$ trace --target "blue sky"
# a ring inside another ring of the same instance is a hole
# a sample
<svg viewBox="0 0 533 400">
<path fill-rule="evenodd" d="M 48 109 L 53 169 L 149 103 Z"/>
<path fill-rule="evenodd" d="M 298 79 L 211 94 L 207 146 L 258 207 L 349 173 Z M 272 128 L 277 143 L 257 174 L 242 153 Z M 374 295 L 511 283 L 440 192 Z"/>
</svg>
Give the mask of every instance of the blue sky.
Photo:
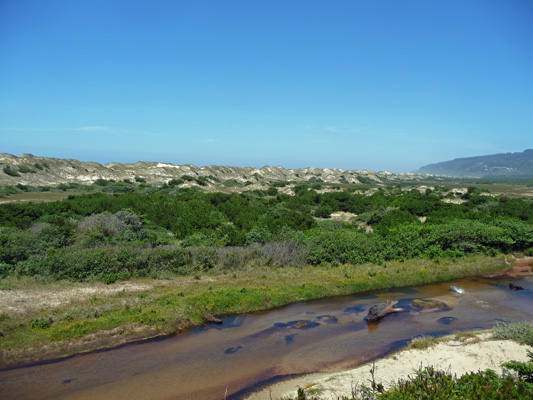
<svg viewBox="0 0 533 400">
<path fill-rule="evenodd" d="M 306 167 L 410 171 L 426 164 L 461 157 L 520 151 L 533 146 L 533 1 L 450 0 L 442 1 L 228 1 L 0 0 L 0 152 L 107 162 L 161 161 L 178 164 L 251 166 L 280 165 L 289 168 Z"/>
</svg>

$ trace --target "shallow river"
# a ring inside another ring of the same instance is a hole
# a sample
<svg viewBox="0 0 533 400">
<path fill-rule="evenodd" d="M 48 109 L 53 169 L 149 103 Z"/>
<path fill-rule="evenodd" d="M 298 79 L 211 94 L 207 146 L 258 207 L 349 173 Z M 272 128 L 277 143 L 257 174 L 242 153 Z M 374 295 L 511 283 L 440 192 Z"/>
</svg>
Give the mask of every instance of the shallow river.
<svg viewBox="0 0 533 400">
<path fill-rule="evenodd" d="M 60 361 L 0 371 L 0 398 L 7 399 L 223 399 L 227 390 L 227 399 L 239 399 L 258 386 L 289 375 L 346 368 L 374 359 L 406 343 L 413 337 L 430 334 L 439 335 L 466 330 L 492 327 L 499 321 L 514 322 L 533 321 L 533 277 L 517 279 L 466 279 L 448 283 L 340 297 L 295 304 L 275 310 L 256 314 L 226 318 L 223 325 L 197 328 L 184 333 L 148 342 L 127 345 L 111 350 L 79 355 Z M 372 305 L 386 299 L 396 299 L 406 311 L 388 316 L 376 324 L 369 325 L 363 320 Z M 414 298 L 425 298 L 438 296 L 455 306 L 439 311 L 420 310 L 409 305 Z M 509 282 L 525 287 L 523 291 L 509 291 Z M 464 294 L 458 294 L 451 289 L 452 285 L 464 290 Z"/>
</svg>

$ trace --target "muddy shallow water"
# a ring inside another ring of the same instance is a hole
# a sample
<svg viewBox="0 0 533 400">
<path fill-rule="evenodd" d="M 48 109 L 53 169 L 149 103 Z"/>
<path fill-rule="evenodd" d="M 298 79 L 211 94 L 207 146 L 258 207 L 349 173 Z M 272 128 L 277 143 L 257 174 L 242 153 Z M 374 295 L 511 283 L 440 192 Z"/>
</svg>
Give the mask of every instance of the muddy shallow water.
<svg viewBox="0 0 533 400">
<path fill-rule="evenodd" d="M 441 335 L 458 331 L 492 327 L 498 321 L 514 322 L 533 321 L 533 277 L 521 278 L 467 279 L 446 283 L 355 295 L 294 304 L 280 309 L 251 315 L 236 316 L 224 319 L 223 325 L 201 327 L 188 332 L 148 342 L 128 345 L 115 349 L 76 356 L 61 361 L 0 371 L 0 397 L 11 399 L 223 399 L 227 389 L 227 399 L 241 398 L 249 391 L 270 380 L 289 375 L 346 368 L 381 356 L 395 348 L 406 344 L 411 338 L 426 334 Z M 368 325 L 364 319 L 370 306 L 386 299 L 396 299 L 405 312 L 387 316 L 379 323 Z M 439 297 L 451 306 L 441 310 L 423 310 L 409 305 L 414 298 Z M 525 288 L 521 291 L 509 291 L 510 282 Z M 462 295 L 450 289 L 452 285 L 464 290 Z"/>
</svg>

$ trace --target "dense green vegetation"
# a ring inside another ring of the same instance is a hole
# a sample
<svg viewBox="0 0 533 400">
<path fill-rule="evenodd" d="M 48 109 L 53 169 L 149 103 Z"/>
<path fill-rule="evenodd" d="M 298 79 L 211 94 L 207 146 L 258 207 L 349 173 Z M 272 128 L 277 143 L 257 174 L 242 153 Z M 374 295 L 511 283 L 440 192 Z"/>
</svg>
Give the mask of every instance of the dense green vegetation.
<svg viewBox="0 0 533 400">
<path fill-rule="evenodd" d="M 128 193 L 72 195 L 63 201 L 44 203 L 12 203 L 0 205 L 0 276 L 26 275 L 57 279 L 87 280 L 98 279 L 109 283 L 134 276 L 168 277 L 174 274 L 183 275 L 216 267 L 229 270 L 252 263 L 263 266 L 290 266 L 382 263 L 420 258 L 434 259 L 463 257 L 472 254 L 494 255 L 498 253 L 521 252 L 531 254 L 533 245 L 533 202 L 524 199 L 494 198 L 473 187 L 464 193 L 454 194 L 440 188 L 422 193 L 417 190 L 403 191 L 398 187 L 378 190 L 370 196 L 351 191 L 319 193 L 310 185 L 297 185 L 294 197 L 272 191 L 252 191 L 241 194 L 206 193 L 190 190 L 181 190 L 176 193 Z M 323 218 L 339 211 L 353 213 L 350 221 L 335 221 Z M 462 205 L 443 202 L 449 197 L 462 199 Z M 133 184 L 121 181 L 121 187 Z M 103 185 L 118 185 L 106 181 Z"/>
<path fill-rule="evenodd" d="M 499 376 L 492 370 L 488 369 L 484 371 L 472 372 L 459 377 L 453 376 L 449 373 L 431 367 L 427 367 L 416 372 L 416 376 L 406 381 L 400 381 L 393 387 L 388 390 L 384 390 L 381 384 L 372 382 L 370 387 L 366 386 L 359 388 L 354 388 L 350 396 L 343 396 L 340 400 L 379 400 L 392 399 L 399 400 L 434 399 L 443 400 L 458 399 L 481 400 L 509 400 L 514 399 L 519 400 L 533 397 L 533 385 L 524 378 L 516 378 L 512 376 Z M 318 400 L 321 398 L 306 394 L 304 389 L 298 389 L 296 400 Z M 520 370 L 532 368 L 533 362 L 526 363 L 514 362 L 513 367 Z"/>
</svg>

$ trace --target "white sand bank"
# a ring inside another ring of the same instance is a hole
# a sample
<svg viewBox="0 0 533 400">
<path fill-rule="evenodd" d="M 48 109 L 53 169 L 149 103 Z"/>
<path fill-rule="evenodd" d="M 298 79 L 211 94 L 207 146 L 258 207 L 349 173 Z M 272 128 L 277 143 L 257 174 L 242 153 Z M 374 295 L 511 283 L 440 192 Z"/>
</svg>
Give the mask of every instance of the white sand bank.
<svg viewBox="0 0 533 400">
<path fill-rule="evenodd" d="M 526 349 L 532 348 L 507 340 L 494 340 L 489 332 L 479 334 L 477 338 L 461 341 L 453 340 L 453 335 L 448 341 L 442 342 L 431 348 L 423 350 L 406 350 L 375 362 L 375 378 L 377 383 L 381 382 L 387 387 L 401 379 L 407 379 L 409 375 L 414 376 L 413 370 L 428 366 L 433 366 L 438 369 L 460 376 L 468 372 L 475 372 L 489 368 L 494 370 L 498 373 L 502 373 L 501 363 L 511 360 L 528 361 Z M 321 399 L 336 399 L 342 395 L 349 396 L 354 386 L 364 384 L 369 385 L 371 378 L 370 370 L 373 364 L 369 364 L 350 370 L 341 372 L 325 374 L 312 374 L 299 378 L 286 381 L 273 385 L 251 395 L 247 400 L 278 399 L 286 396 L 296 397 L 297 386 L 319 389 Z"/>
</svg>

